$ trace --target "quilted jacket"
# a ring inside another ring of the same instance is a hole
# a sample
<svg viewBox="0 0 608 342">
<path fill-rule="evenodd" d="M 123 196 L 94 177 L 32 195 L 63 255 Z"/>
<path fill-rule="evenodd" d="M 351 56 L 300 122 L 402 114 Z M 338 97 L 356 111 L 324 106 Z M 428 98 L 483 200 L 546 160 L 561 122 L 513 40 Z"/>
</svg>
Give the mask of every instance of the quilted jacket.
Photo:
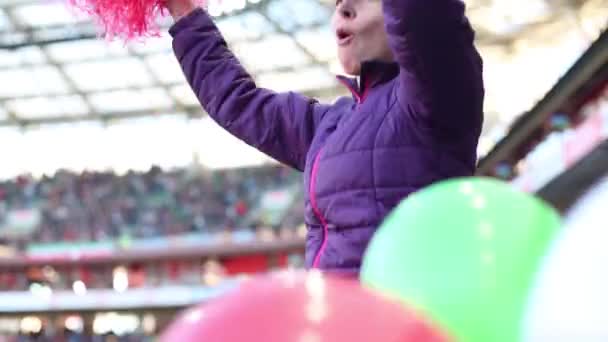
<svg viewBox="0 0 608 342">
<path fill-rule="evenodd" d="M 307 194 L 305 200 L 305 219 L 308 229 L 306 248 L 306 266 L 340 273 L 357 274 L 368 242 L 384 218 L 399 202 L 410 194 L 434 182 L 448 178 L 473 175 L 476 163 L 476 150 L 483 119 L 483 98 L 482 61 L 474 45 L 474 33 L 466 17 L 464 4 L 459 0 L 383 0 L 385 23 L 395 63 L 367 61 L 362 64 L 361 75 L 357 81 L 344 77 L 338 77 L 353 95 L 329 104 L 322 104 L 311 98 L 292 92 L 279 93 L 259 87 L 231 52 L 218 29 L 204 10 L 198 9 L 181 19 L 170 29 L 175 54 L 188 81 L 203 107 L 213 119 L 235 136 L 281 162 L 302 171 Z"/>
</svg>

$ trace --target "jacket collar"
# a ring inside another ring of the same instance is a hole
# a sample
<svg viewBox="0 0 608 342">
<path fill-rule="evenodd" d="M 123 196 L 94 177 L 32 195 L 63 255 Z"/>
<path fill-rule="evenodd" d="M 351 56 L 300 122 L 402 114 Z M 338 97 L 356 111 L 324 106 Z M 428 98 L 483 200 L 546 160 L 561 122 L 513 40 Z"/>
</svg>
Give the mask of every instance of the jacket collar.
<svg viewBox="0 0 608 342">
<path fill-rule="evenodd" d="M 361 72 L 358 83 L 357 78 L 350 78 L 342 75 L 337 76 L 338 80 L 342 82 L 350 91 L 357 102 L 363 103 L 370 89 L 379 84 L 381 84 L 391 80 L 397 76 L 399 72 L 399 68 L 398 64 L 393 62 L 371 61 L 362 62 L 361 68 Z"/>
</svg>

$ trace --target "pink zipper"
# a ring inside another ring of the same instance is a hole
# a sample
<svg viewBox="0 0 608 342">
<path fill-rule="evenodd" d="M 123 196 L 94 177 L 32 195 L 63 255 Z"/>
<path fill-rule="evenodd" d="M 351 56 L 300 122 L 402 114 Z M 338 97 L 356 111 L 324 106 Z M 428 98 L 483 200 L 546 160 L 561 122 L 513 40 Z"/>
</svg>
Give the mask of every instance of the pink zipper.
<svg viewBox="0 0 608 342">
<path fill-rule="evenodd" d="M 313 268 L 318 268 L 321 256 L 326 247 L 328 234 L 327 223 L 325 219 L 318 208 L 314 190 L 315 190 L 317 171 L 318 173 L 318 166 L 321 154 L 321 149 L 315 158 L 312 168 L 309 189 L 309 195 L 312 209 L 314 213 L 319 220 L 322 226 L 323 230 L 323 237 L 321 246 L 317 252 L 314 258 L 313 264 Z"/>
<path fill-rule="evenodd" d="M 318 166 L 322 150 L 320 150 L 317 154 L 313 163 L 310 180 L 309 191 L 309 196 L 312 208 L 315 215 L 322 225 L 323 231 L 323 236 L 322 243 L 313 260 L 312 268 L 318 268 L 321 256 L 326 248 L 328 237 L 328 230 L 327 223 L 320 211 L 317 205 L 315 194 L 316 179 L 318 170 Z M 355 91 L 348 83 L 341 79 L 339 79 L 351 92 L 356 98 L 358 104 L 361 104 L 365 99 L 370 88 L 370 83 L 366 82 L 362 95 Z"/>
<path fill-rule="evenodd" d="M 363 89 L 363 93 L 361 94 L 353 89 L 349 83 L 344 80 L 340 78 L 337 79 L 348 89 L 355 97 L 357 101 L 357 104 L 361 104 L 366 98 L 368 94 L 369 88 L 370 90 L 369 84 L 370 86 L 371 82 L 366 82 Z"/>
</svg>

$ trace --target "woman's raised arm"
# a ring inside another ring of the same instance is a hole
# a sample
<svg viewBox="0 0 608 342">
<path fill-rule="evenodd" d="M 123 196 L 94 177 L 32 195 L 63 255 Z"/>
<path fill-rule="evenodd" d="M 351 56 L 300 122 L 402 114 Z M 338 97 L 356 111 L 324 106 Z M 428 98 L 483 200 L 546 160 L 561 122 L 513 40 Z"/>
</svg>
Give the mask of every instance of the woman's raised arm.
<svg viewBox="0 0 608 342">
<path fill-rule="evenodd" d="M 389 43 L 395 59 L 400 66 L 400 88 L 397 95 L 404 110 L 409 113 L 416 119 L 444 131 L 470 129 L 481 125 L 484 95 L 481 58 L 474 46 L 474 33 L 465 15 L 465 6 L 462 0 L 382 0 L 386 27 Z"/>
<path fill-rule="evenodd" d="M 201 7 L 182 15 L 176 10 L 171 13 L 179 19 L 169 32 L 173 37 L 173 49 L 187 79 L 203 107 L 216 122 L 239 139 L 278 160 L 299 170 L 303 170 L 306 156 L 317 126 L 328 107 L 321 105 L 314 100 L 296 93 L 276 93 L 267 89 L 258 88 L 254 81 L 227 46 L 226 42 L 208 14 Z"/>
</svg>

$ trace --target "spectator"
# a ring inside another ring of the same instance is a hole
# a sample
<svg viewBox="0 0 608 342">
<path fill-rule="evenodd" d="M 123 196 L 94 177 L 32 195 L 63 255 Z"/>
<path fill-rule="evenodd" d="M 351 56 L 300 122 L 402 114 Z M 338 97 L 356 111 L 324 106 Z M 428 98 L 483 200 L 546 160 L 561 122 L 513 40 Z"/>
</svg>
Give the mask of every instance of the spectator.
<svg viewBox="0 0 608 342">
<path fill-rule="evenodd" d="M 27 175 L 18 177 L 14 180 L 0 183 L 0 221 L 10 210 L 23 209 L 39 210 L 42 218 L 32 239 L 41 242 L 66 241 L 100 241 L 123 236 L 143 238 L 191 232 L 217 231 L 239 227 L 265 190 L 299 183 L 297 175 L 285 167 L 272 166 L 259 168 L 230 170 L 205 173 L 182 170 L 164 171 L 158 167 L 153 167 L 147 172 L 141 173 L 130 171 L 122 177 L 111 172 L 94 172 L 86 171 L 78 174 L 63 170 L 52 176 L 44 176 L 38 181 Z"/>
</svg>

